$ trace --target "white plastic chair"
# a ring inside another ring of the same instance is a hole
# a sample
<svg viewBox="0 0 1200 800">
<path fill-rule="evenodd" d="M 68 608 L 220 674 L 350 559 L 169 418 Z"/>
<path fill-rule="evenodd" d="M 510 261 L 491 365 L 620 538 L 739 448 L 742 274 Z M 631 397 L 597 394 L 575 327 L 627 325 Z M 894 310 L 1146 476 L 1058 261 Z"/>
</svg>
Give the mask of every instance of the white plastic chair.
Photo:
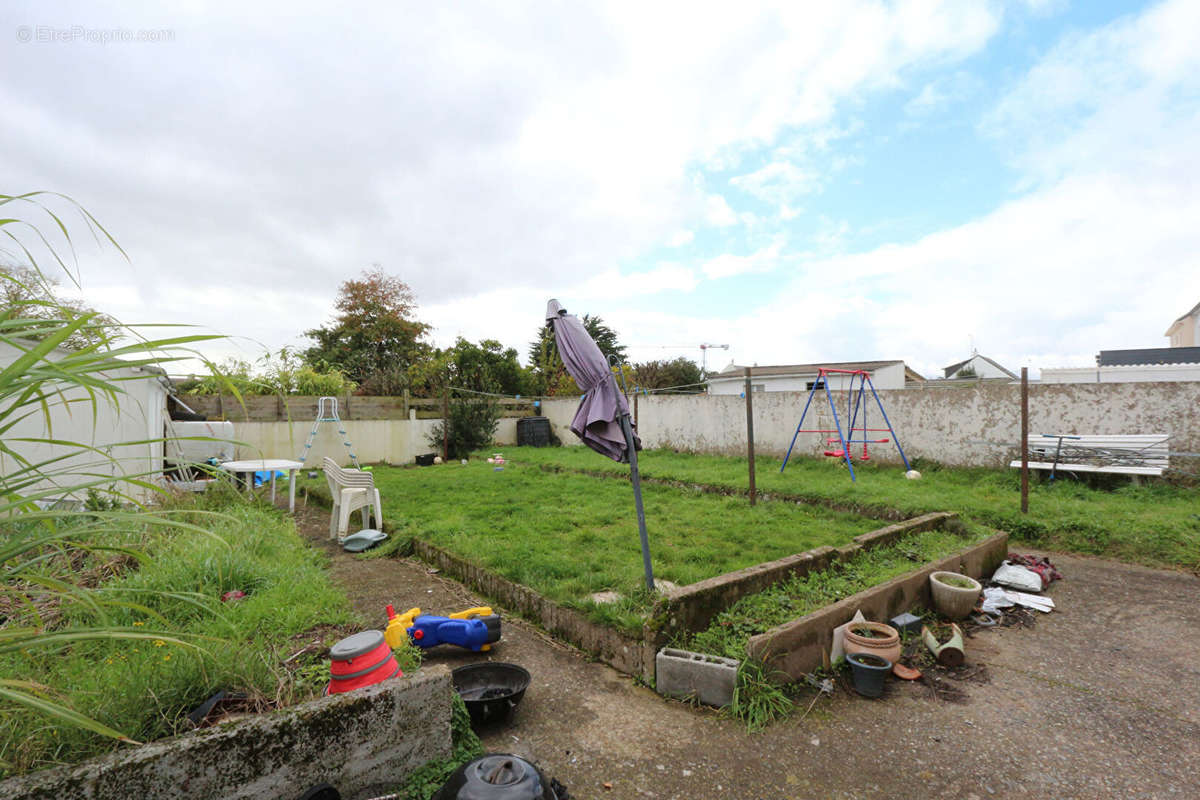
<svg viewBox="0 0 1200 800">
<path fill-rule="evenodd" d="M 381 527 L 383 519 L 380 494 L 374 486 L 372 474 L 361 470 L 341 468 L 332 458 L 326 457 L 323 460 L 323 469 L 330 491 L 333 502 L 330 525 L 330 538 L 335 538 L 340 542 L 346 538 L 350 515 L 356 510 L 361 510 L 363 528 L 368 528 L 370 515 L 373 514 L 376 528 Z"/>
</svg>

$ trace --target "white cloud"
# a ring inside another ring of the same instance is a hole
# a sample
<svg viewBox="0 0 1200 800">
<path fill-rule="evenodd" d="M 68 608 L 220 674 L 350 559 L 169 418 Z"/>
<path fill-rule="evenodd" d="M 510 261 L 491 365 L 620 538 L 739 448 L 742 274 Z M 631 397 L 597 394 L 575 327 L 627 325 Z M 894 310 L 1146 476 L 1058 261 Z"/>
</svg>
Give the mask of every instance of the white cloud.
<svg viewBox="0 0 1200 800">
<path fill-rule="evenodd" d="M 773 161 L 753 172 L 732 178 L 730 182 L 733 186 L 766 202 L 782 206 L 794 200 L 801 195 L 809 193 L 819 188 L 819 175 L 814 171 L 802 169 L 790 162 Z"/>
<path fill-rule="evenodd" d="M 781 252 L 785 242 L 781 237 L 769 245 L 750 254 L 743 256 L 725 253 L 708 260 L 702 265 L 701 270 L 708 279 L 726 278 L 749 273 L 770 272 L 779 266 Z"/>
<path fill-rule="evenodd" d="M 917 116 L 927 113 L 944 105 L 947 97 L 935 82 L 930 82 L 923 87 L 920 93 L 911 99 L 905 106 L 905 113 L 910 116 Z"/>
<path fill-rule="evenodd" d="M 828 125 L 840 104 L 896 84 L 907 70 L 960 59 L 979 50 L 996 30 L 1000 13 L 986 0 L 883 5 L 865 0 L 847 3 L 715 6 L 673 5 L 515 5 L 463 8 L 441 4 L 376 8 L 369 20 L 328 7 L 296 13 L 293 5 L 133 7 L 115 3 L 60 3 L 54 17 L 97 27 L 172 28 L 174 41 L 155 45 L 9 44 L 0 49 L 0 74 L 22 79 L 0 81 L 0 166 L 8 190 L 47 188 L 65 191 L 98 215 L 131 253 L 137 294 L 145 306 L 235 334 L 251 329 L 274 347 L 319 322 L 339 283 L 375 261 L 409 282 L 430 309 L 530 280 L 574 279 L 630 261 L 682 229 L 703 223 L 732 226 L 737 216 L 695 188 L 690 171 L 713 158 L 735 165 L 740 152 Z M 0 8 L 0 29 L 50 21 L 41 3 L 17 1 Z M 90 287 L 128 284 L 130 268 L 91 256 L 84 268 Z M 291 310 L 259 323 L 257 313 L 277 294 Z M 186 286 L 225 286 L 229 297 L 192 292 Z"/>
<path fill-rule="evenodd" d="M 667 241 L 668 246 L 675 248 L 684 246 L 691 243 L 694 239 L 694 233 L 690 230 L 680 230 L 672 234 Z"/>
<path fill-rule="evenodd" d="M 910 244 L 882 246 L 867 252 L 806 261 L 802 274 L 769 303 L 735 322 L 747 339 L 763 343 L 752 356 L 761 363 L 822 359 L 904 358 L 926 374 L 965 356 L 969 336 L 974 336 L 982 351 L 1009 367 L 1088 364 L 1099 349 L 1167 346 L 1161 335 L 1166 326 L 1200 299 L 1200 155 L 1200 120 L 1194 100 L 1200 87 L 1199 50 L 1185 47 L 1199 29 L 1195 4 L 1169 3 L 1054 48 L 999 105 L 988 124 L 1013 141 L 1029 144 L 1013 148 L 1038 188 L 975 221 L 929 235 Z M 785 325 L 788 339 L 771 335 Z"/>
<path fill-rule="evenodd" d="M 957 71 L 949 74 L 937 76 L 924 85 L 919 93 L 910 99 L 904 106 L 906 116 L 915 118 L 926 117 L 945 110 L 977 93 L 983 85 L 981 79 L 965 71 Z"/>
<path fill-rule="evenodd" d="M 709 194 L 706 199 L 706 208 L 704 220 L 707 224 L 719 227 L 726 227 L 737 224 L 738 217 L 724 197 L 718 194 Z"/>
<path fill-rule="evenodd" d="M 1004 144 L 1017 162 L 1037 180 L 1050 180 L 1082 170 L 1178 172 L 1177 156 L 1194 165 L 1195 159 L 1183 143 L 1194 136 L 1200 109 L 1197 99 L 1200 81 L 1200 4 L 1179 1 L 1162 3 L 1135 17 L 1125 18 L 1095 32 L 1069 35 L 1035 66 L 987 118 L 982 129 Z"/>
</svg>

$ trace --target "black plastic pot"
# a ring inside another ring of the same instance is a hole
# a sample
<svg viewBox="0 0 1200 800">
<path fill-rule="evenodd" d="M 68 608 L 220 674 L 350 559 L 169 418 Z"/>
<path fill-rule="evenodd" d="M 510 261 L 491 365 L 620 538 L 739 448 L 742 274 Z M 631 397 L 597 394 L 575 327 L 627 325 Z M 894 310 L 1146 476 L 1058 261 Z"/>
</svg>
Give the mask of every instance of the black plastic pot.
<svg viewBox="0 0 1200 800">
<path fill-rule="evenodd" d="M 452 671 L 452 681 L 455 688 L 463 699 L 474 726 L 481 726 L 510 719 L 513 712 L 522 699 L 531 679 L 529 672 L 519 665 L 502 662 L 481 662 L 457 668 Z"/>
<path fill-rule="evenodd" d="M 846 656 L 852 671 L 854 687 L 857 692 L 863 696 L 875 698 L 882 695 L 885 680 L 892 668 L 892 662 L 880 656 L 869 653 L 853 653 Z"/>
<path fill-rule="evenodd" d="M 432 800 L 557 800 L 557 795 L 551 785 L 534 765 L 514 755 L 504 754 L 491 754 L 472 761 L 458 768 L 434 796 Z"/>
</svg>

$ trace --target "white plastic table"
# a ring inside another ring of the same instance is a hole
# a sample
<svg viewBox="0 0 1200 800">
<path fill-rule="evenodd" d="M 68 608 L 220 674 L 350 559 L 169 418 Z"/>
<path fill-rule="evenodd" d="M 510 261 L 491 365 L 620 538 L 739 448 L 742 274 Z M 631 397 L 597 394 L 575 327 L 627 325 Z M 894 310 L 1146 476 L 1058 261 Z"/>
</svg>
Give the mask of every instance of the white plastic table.
<svg viewBox="0 0 1200 800">
<path fill-rule="evenodd" d="M 244 474 L 248 490 L 253 489 L 253 476 L 255 472 L 264 471 L 270 471 L 271 501 L 275 501 L 275 471 L 287 471 L 289 479 L 289 511 L 294 514 L 295 492 L 297 473 L 304 466 L 302 462 L 282 459 L 253 459 L 224 462 L 220 465 L 222 469 L 232 473 L 236 476 Z"/>
</svg>

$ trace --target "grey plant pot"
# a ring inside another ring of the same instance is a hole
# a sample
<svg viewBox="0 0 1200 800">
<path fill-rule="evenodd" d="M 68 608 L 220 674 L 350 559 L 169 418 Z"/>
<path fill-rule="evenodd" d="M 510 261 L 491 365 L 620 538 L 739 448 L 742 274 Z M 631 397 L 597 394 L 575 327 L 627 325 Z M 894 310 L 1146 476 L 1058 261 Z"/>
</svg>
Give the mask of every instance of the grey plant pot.
<svg viewBox="0 0 1200 800">
<path fill-rule="evenodd" d="M 892 668 L 892 662 L 881 656 L 870 653 L 852 653 L 847 655 L 847 661 L 851 666 L 854 688 L 860 694 L 867 697 L 876 698 L 882 695 L 885 681 Z"/>
<path fill-rule="evenodd" d="M 982 590 L 981 584 L 972 578 L 958 573 L 943 571 L 938 571 L 930 574 L 930 585 L 934 608 L 942 616 L 952 620 L 960 620 L 966 618 L 974 607 Z M 952 586 L 938 579 L 942 577 L 971 581 L 971 587 L 967 588 Z"/>
</svg>

